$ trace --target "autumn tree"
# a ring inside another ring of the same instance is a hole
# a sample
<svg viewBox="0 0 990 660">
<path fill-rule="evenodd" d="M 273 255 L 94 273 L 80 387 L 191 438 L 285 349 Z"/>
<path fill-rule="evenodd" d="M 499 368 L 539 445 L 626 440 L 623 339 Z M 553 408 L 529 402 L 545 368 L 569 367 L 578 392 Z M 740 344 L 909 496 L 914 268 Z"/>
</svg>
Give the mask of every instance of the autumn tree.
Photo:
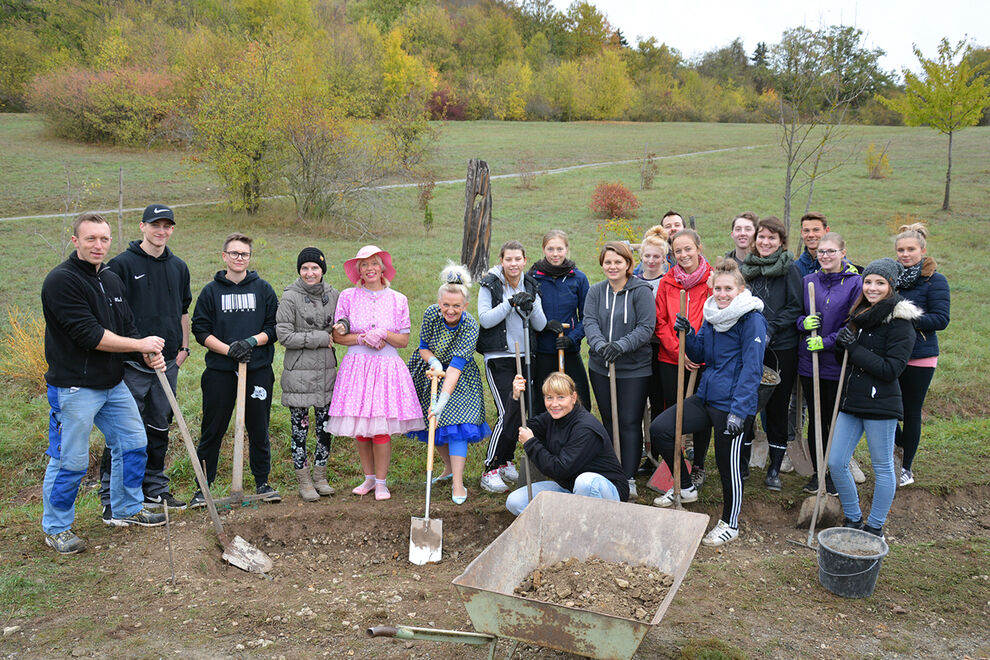
<svg viewBox="0 0 990 660">
<path fill-rule="evenodd" d="M 948 136 L 947 169 L 942 210 L 950 211 L 950 194 L 953 134 L 960 130 L 978 123 L 982 116 L 984 108 L 990 105 L 990 89 L 986 85 L 985 77 L 979 74 L 986 69 L 985 65 L 980 69 L 973 68 L 968 57 L 971 48 L 963 39 L 953 47 L 946 37 L 939 43 L 937 59 L 925 58 L 920 50 L 915 45 L 914 52 L 923 70 L 922 78 L 904 68 L 905 95 L 892 99 L 879 98 L 880 102 L 902 114 L 907 124 L 913 126 L 926 125 Z"/>
</svg>

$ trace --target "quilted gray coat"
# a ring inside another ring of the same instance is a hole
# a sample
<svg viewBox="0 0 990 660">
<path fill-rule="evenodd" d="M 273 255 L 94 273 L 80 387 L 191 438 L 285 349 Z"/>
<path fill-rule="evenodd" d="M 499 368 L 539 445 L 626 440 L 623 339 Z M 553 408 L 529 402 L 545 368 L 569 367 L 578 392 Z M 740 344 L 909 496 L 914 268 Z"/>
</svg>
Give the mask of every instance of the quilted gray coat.
<svg viewBox="0 0 990 660">
<path fill-rule="evenodd" d="M 334 313 L 340 292 L 324 281 L 312 286 L 306 285 L 299 277 L 295 282 L 286 287 L 279 303 L 276 318 L 276 332 L 278 341 L 286 348 L 281 379 L 282 405 L 290 407 L 328 406 L 331 400 L 337 369 L 337 363 L 334 351 L 330 344 Z"/>
</svg>

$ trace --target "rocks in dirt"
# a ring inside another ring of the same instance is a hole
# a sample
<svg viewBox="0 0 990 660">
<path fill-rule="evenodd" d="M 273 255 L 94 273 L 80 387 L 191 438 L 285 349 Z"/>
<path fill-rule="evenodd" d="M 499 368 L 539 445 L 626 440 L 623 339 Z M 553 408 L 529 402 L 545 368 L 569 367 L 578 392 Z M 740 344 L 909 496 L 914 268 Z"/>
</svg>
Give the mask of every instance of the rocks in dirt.
<svg viewBox="0 0 990 660">
<path fill-rule="evenodd" d="M 12 626 L 7 626 L 3 628 L 3 637 L 7 637 L 13 635 L 21 630 L 21 626 L 16 625 Z"/>
<path fill-rule="evenodd" d="M 824 529 L 836 526 L 840 526 L 844 521 L 844 517 L 841 505 L 838 497 L 826 495 L 822 499 L 821 506 L 816 524 L 816 529 Z M 807 528 L 810 524 L 813 513 L 815 500 L 815 495 L 805 499 L 802 504 L 796 526 Z"/>
<path fill-rule="evenodd" d="M 594 556 L 583 562 L 573 558 L 534 569 L 513 591 L 518 595 L 550 603 L 643 621 L 648 621 L 666 596 L 673 582 L 673 576 L 648 566 L 633 566 L 623 563 L 608 562 Z"/>
</svg>

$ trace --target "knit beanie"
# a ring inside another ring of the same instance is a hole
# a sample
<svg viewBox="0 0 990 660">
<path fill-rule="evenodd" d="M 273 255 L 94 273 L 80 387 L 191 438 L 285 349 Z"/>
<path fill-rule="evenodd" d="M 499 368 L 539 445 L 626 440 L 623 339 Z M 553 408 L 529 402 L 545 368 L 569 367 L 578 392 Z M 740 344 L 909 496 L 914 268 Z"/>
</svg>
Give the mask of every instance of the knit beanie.
<svg viewBox="0 0 990 660">
<path fill-rule="evenodd" d="M 326 263 L 324 255 L 317 247 L 305 247 L 299 254 L 297 260 L 297 272 L 300 271 L 303 264 L 309 262 L 315 263 L 320 266 L 321 270 L 325 275 L 326 271 Z"/>
<path fill-rule="evenodd" d="M 872 274 L 880 276 L 887 280 L 893 289 L 898 277 L 904 270 L 903 266 L 897 261 L 888 257 L 871 261 L 862 272 L 863 279 Z"/>
</svg>

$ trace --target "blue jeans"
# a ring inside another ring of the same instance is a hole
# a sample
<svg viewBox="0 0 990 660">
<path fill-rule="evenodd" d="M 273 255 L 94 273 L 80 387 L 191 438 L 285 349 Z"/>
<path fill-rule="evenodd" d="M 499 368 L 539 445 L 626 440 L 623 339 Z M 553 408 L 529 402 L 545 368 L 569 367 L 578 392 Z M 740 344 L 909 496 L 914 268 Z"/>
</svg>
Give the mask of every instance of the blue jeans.
<svg viewBox="0 0 990 660">
<path fill-rule="evenodd" d="M 855 522 L 862 518 L 857 489 L 849 469 L 849 464 L 856 446 L 865 432 L 875 478 L 874 494 L 870 514 L 866 522 L 870 527 L 879 528 L 883 526 L 895 495 L 897 481 L 894 472 L 893 449 L 897 419 L 866 419 L 840 412 L 836 422 L 828 464 L 828 468 L 839 495 L 845 516 Z"/>
<path fill-rule="evenodd" d="M 577 477 L 574 484 L 573 494 L 615 501 L 620 501 L 619 494 L 615 486 L 611 481 L 599 474 L 592 472 L 584 472 Z M 526 486 L 515 490 L 506 498 L 506 508 L 514 515 L 519 515 L 529 503 L 527 490 Z M 531 484 L 534 497 L 540 492 L 545 491 L 567 493 L 572 493 L 553 481 L 541 481 Z"/>
<path fill-rule="evenodd" d="M 78 490 L 89 464 L 89 437 L 94 423 L 104 435 L 111 454 L 110 504 L 115 517 L 130 516 L 143 508 L 142 484 L 147 460 L 145 429 L 134 399 L 126 385 L 122 382 L 109 390 L 48 387 L 48 398 L 51 408 L 49 430 L 49 448 L 46 453 L 50 456 L 43 483 L 43 512 L 42 527 L 46 534 L 53 535 L 71 528 L 74 518 L 74 505 Z"/>
</svg>

